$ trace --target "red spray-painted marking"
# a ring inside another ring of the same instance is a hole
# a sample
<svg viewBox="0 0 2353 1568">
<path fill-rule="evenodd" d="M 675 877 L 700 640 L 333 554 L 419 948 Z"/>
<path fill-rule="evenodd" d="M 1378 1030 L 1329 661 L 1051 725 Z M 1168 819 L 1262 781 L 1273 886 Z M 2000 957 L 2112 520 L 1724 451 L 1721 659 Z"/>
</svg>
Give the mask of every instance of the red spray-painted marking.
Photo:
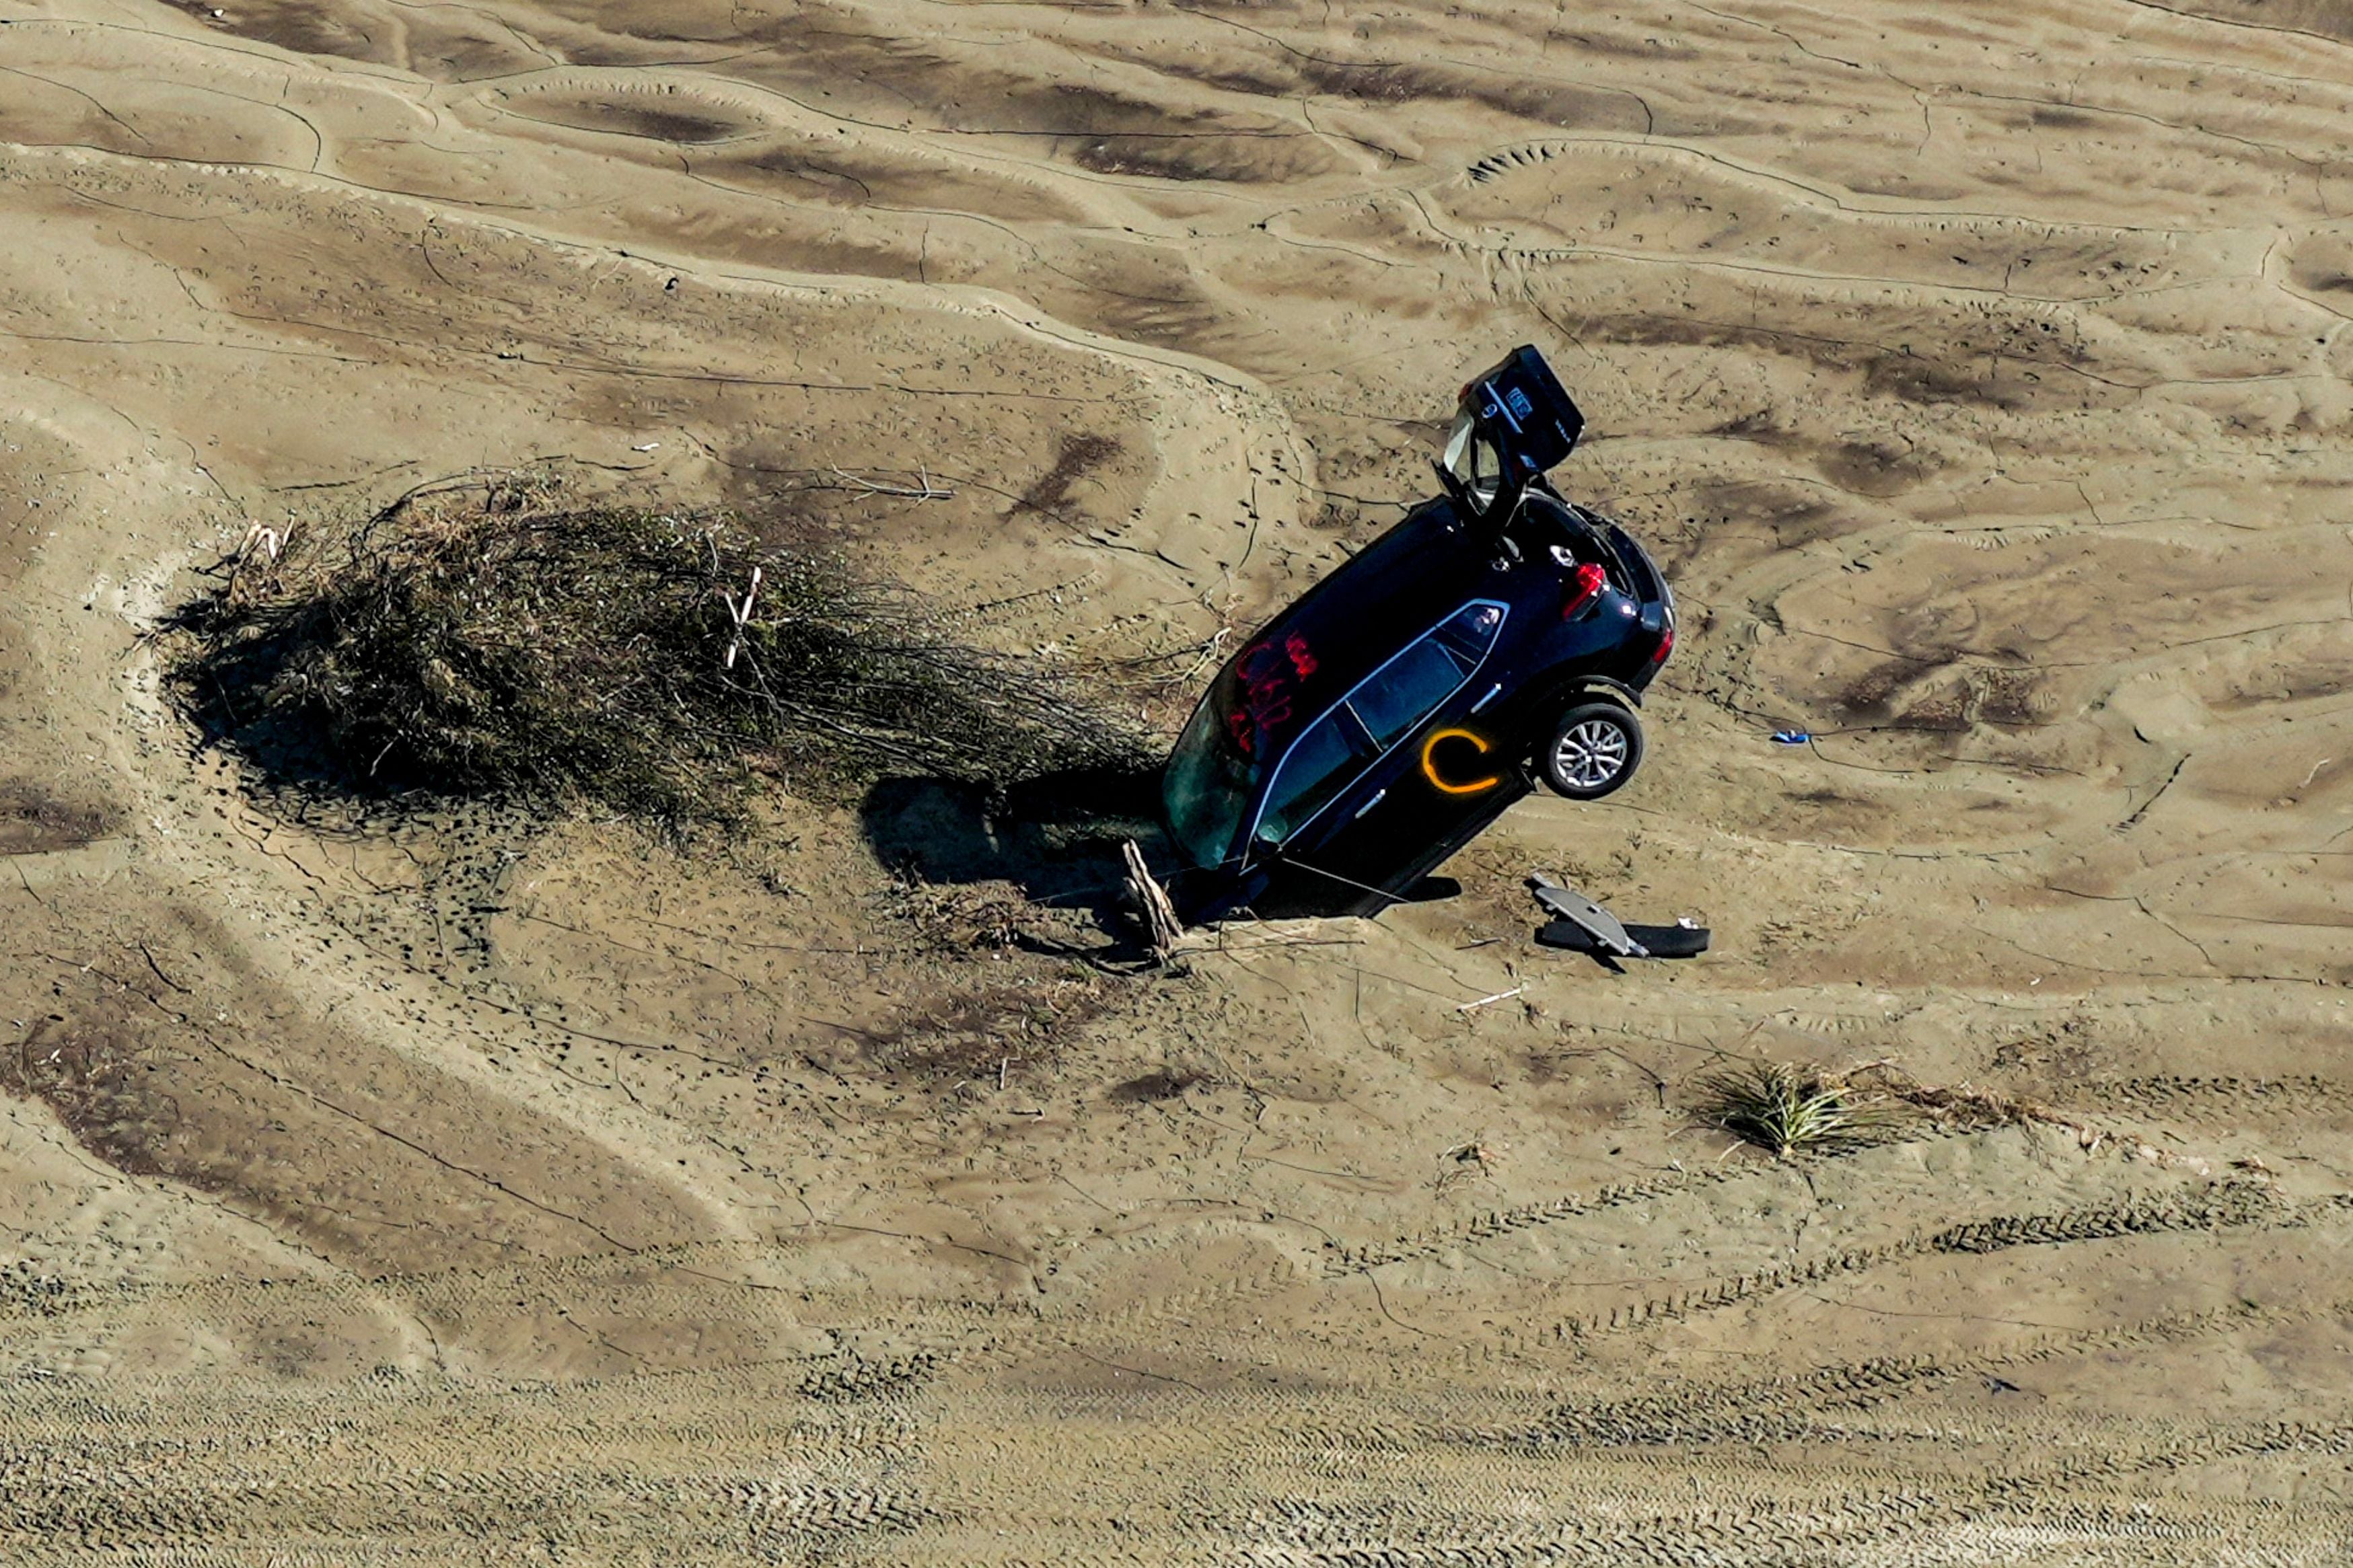
<svg viewBox="0 0 2353 1568">
<path fill-rule="evenodd" d="M 1229 734 L 1244 755 L 1256 755 L 1258 740 L 1293 717 L 1293 688 L 1319 667 L 1304 637 L 1293 632 L 1279 645 L 1270 642 L 1258 644 L 1242 654 L 1236 673 L 1241 689 L 1240 701 L 1227 721 Z"/>
</svg>

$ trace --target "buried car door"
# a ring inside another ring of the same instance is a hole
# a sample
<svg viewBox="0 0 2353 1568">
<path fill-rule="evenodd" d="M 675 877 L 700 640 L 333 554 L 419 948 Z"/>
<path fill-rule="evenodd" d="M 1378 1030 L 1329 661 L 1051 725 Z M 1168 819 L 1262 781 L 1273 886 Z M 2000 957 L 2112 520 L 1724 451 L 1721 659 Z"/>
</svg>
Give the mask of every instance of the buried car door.
<svg viewBox="0 0 2353 1568">
<path fill-rule="evenodd" d="M 1351 742 L 1354 764 L 1330 770 L 1347 777 L 1347 786 L 1322 791 L 1311 812 L 1292 809 L 1279 821 L 1283 862 L 1324 884 L 1331 901 L 1370 914 L 1404 896 L 1414 882 L 1475 835 L 1529 788 L 1525 774 L 1501 736 L 1479 717 L 1501 688 L 1487 668 L 1509 610 L 1501 601 L 1478 600 L 1464 606 L 1404 648 L 1354 689 L 1325 721 Z M 1276 838 L 1261 819 L 1261 839 Z"/>
</svg>

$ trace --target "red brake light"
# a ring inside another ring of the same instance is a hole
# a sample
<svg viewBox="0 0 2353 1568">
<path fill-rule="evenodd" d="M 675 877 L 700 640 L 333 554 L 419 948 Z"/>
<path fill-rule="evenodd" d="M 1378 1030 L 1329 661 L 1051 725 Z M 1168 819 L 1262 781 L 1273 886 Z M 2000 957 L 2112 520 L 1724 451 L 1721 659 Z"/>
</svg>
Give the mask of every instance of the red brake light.
<svg viewBox="0 0 2353 1568">
<path fill-rule="evenodd" d="M 1570 575 L 1567 586 L 1568 595 L 1561 616 L 1564 621 L 1573 619 L 1590 605 L 1609 582 L 1604 568 L 1594 563 L 1580 563 Z"/>
<path fill-rule="evenodd" d="M 1671 622 L 1665 626 L 1658 644 L 1649 661 L 1654 667 L 1662 665 L 1672 652 L 1675 640 L 1675 629 Z"/>
</svg>

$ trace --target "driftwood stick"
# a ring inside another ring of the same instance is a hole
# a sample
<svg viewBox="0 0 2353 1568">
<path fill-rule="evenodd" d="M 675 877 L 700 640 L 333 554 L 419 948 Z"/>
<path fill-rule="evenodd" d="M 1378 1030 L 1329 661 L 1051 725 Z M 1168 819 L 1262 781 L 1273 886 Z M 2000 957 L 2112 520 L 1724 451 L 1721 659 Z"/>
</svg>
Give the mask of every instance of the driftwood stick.
<svg viewBox="0 0 2353 1568">
<path fill-rule="evenodd" d="M 1123 842 L 1123 856 L 1127 870 L 1126 889 L 1145 926 L 1150 945 L 1158 963 L 1166 963 L 1183 932 L 1166 891 L 1150 872 L 1135 842 L 1131 838 Z"/>
<path fill-rule="evenodd" d="M 869 493 L 924 500 L 953 498 L 955 491 L 938 486 L 930 479 L 926 467 L 918 465 L 919 487 L 913 487 L 881 483 L 868 479 L 836 466 L 829 469 L 834 476 L 848 485 Z"/>
</svg>

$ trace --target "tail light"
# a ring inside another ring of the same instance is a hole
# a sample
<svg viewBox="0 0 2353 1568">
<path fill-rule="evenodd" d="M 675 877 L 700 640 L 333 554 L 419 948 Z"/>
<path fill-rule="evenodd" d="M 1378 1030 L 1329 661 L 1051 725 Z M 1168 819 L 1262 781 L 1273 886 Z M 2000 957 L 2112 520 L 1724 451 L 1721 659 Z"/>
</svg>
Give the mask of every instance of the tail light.
<svg viewBox="0 0 2353 1568">
<path fill-rule="evenodd" d="M 1564 621 L 1574 619 L 1592 605 L 1608 584 L 1607 573 L 1599 563 L 1581 563 L 1571 572 L 1567 584 L 1567 598 L 1561 616 Z"/>
<path fill-rule="evenodd" d="M 1671 653 L 1675 644 L 1675 628 L 1670 621 L 1664 628 L 1655 649 L 1650 657 L 1649 663 L 1654 668 L 1664 664 Z"/>
</svg>

